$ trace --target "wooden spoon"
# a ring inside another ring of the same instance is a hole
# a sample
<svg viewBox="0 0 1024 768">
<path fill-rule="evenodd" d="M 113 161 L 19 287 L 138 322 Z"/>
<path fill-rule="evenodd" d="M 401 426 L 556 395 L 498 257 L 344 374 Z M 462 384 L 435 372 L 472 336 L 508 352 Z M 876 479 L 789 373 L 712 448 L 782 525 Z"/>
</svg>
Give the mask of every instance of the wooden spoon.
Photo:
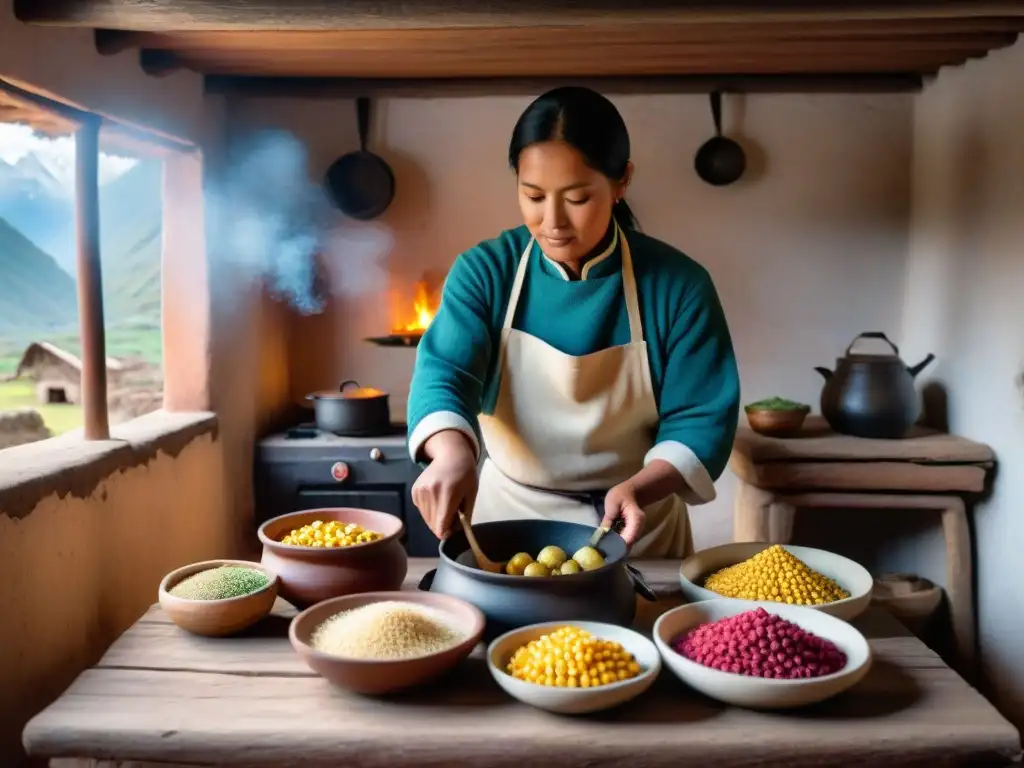
<svg viewBox="0 0 1024 768">
<path fill-rule="evenodd" d="M 598 544 L 605 534 L 606 534 L 612 529 L 603 526 L 597 528 L 591 538 L 588 544 L 591 548 L 596 548 Z"/>
<path fill-rule="evenodd" d="M 458 515 L 466 536 L 479 568 L 485 571 L 499 574 L 504 572 L 503 564 L 489 559 L 483 552 L 473 533 L 469 521 L 460 509 Z"/>
</svg>

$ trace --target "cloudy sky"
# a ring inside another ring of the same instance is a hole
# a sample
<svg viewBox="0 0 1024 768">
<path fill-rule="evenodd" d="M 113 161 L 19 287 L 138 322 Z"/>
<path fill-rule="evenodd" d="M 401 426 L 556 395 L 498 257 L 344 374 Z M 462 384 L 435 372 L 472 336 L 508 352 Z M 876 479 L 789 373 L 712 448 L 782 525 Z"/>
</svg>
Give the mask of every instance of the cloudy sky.
<svg viewBox="0 0 1024 768">
<path fill-rule="evenodd" d="M 27 126 L 8 123 L 0 123 L 0 159 L 10 164 L 16 163 L 28 154 L 34 154 L 62 185 L 70 189 L 73 185 L 74 171 L 74 138 L 69 136 L 50 138 L 37 135 Z M 100 153 L 100 183 L 105 184 L 131 168 L 137 160 Z"/>
</svg>

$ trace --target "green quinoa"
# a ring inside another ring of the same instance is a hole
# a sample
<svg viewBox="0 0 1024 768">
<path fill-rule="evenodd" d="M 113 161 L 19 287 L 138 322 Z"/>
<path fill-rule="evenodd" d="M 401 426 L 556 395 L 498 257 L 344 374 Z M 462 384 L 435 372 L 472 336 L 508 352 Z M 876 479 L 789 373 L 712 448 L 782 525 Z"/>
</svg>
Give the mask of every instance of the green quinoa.
<svg viewBox="0 0 1024 768">
<path fill-rule="evenodd" d="M 170 590 L 170 594 L 177 597 L 196 600 L 216 600 L 237 597 L 255 592 L 267 586 L 269 579 L 263 572 L 252 568 L 236 566 L 221 566 L 202 571 L 185 578 Z"/>
<path fill-rule="evenodd" d="M 808 405 L 779 397 L 770 397 L 745 406 L 747 410 L 792 411 L 809 409 Z"/>
</svg>

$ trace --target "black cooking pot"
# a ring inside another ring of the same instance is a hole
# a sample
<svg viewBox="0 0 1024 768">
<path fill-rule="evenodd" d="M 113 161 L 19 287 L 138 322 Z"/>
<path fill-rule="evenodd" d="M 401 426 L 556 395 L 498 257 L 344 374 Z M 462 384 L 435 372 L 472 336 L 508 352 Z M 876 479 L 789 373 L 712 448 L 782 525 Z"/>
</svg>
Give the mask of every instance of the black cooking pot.
<svg viewBox="0 0 1024 768">
<path fill-rule="evenodd" d="M 921 362 L 911 367 L 906 366 L 900 357 L 898 348 L 882 332 L 866 332 L 858 335 L 848 347 L 844 357 L 837 359 L 835 372 L 823 367 L 814 368 L 825 378 L 820 400 L 821 413 L 832 429 L 838 433 L 867 438 L 886 439 L 899 439 L 904 437 L 920 416 L 920 398 L 913 380 L 935 357 L 930 353 Z M 893 354 L 854 354 L 851 349 L 862 338 L 882 339 L 892 348 Z"/>
<path fill-rule="evenodd" d="M 387 433 L 390 427 L 389 395 L 381 390 L 360 387 L 357 382 L 349 380 L 342 383 L 337 391 L 323 391 L 310 394 L 305 398 L 313 403 L 317 428 L 323 431 L 345 436 L 375 436 Z"/>
<path fill-rule="evenodd" d="M 463 531 L 459 531 L 440 544 L 438 567 L 425 575 L 418 588 L 461 598 L 477 606 L 488 618 L 484 637 L 489 640 L 509 630 L 540 622 L 586 620 L 629 626 L 635 619 L 637 593 L 653 603 L 657 597 L 637 570 L 625 562 L 628 550 L 623 538 L 613 531 L 603 537 L 597 548 L 605 558 L 605 565 L 597 570 L 566 576 L 540 578 L 489 573 L 478 568 Z M 526 552 L 535 557 L 546 545 L 560 546 L 569 556 L 588 543 L 595 529 L 587 525 L 547 520 L 511 520 L 473 525 L 473 531 L 484 553 L 493 560 L 505 562 L 518 552 Z"/>
</svg>

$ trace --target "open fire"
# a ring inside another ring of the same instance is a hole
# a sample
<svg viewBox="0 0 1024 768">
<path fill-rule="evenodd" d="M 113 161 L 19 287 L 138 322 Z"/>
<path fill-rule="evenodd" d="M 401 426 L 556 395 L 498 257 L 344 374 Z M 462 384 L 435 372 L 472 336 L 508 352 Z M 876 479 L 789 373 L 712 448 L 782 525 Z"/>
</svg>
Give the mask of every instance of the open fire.
<svg viewBox="0 0 1024 768">
<path fill-rule="evenodd" d="M 414 322 L 403 325 L 397 323 L 391 331 L 396 334 L 406 334 L 415 333 L 422 334 L 428 328 L 436 313 L 436 309 L 432 305 L 429 287 L 425 280 L 417 281 L 414 303 Z"/>
<path fill-rule="evenodd" d="M 386 336 L 370 338 L 365 340 L 380 346 L 401 346 L 412 347 L 417 346 L 424 333 L 430 325 L 435 316 L 439 302 L 435 300 L 435 293 L 431 289 L 431 284 L 429 280 L 425 279 L 416 282 L 411 323 L 407 314 L 400 320 L 395 321 L 390 334 Z"/>
</svg>

